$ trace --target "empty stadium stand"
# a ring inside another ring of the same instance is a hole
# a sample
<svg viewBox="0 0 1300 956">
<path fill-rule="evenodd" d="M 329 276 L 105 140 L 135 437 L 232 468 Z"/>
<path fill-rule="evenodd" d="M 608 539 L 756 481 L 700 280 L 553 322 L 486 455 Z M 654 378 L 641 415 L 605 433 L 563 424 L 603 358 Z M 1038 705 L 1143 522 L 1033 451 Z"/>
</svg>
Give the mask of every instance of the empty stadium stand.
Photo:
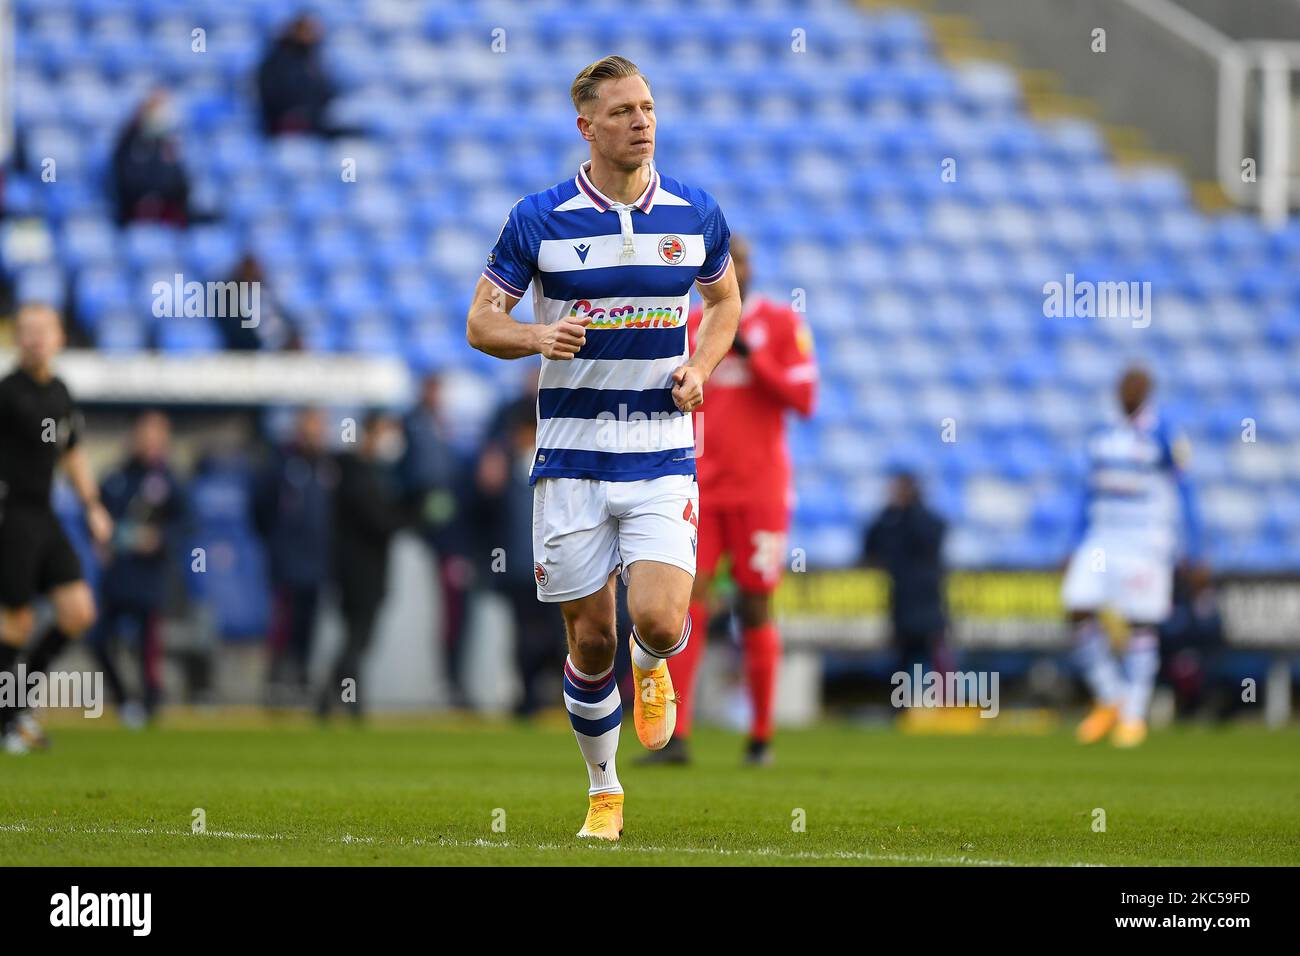
<svg viewBox="0 0 1300 956">
<path fill-rule="evenodd" d="M 483 259 L 514 200 L 573 174 L 584 155 L 567 97 L 571 77 L 589 61 L 614 50 L 636 60 L 651 79 L 660 117 L 658 165 L 716 194 L 734 230 L 752 239 L 759 291 L 782 301 L 804 300 L 825 376 L 818 416 L 793 427 L 799 504 L 791 540 L 816 565 L 843 565 L 857 558 L 861 525 L 880 502 L 886 468 L 905 462 L 925 477 L 930 496 L 953 523 L 950 557 L 960 567 L 1052 567 L 1064 555 L 1080 439 L 1110 411 L 1112 383 L 1127 360 L 1141 357 L 1157 371 L 1163 407 L 1191 436 L 1210 561 L 1219 571 L 1300 571 L 1300 222 L 1271 234 L 1246 215 L 1206 216 L 1190 202 L 1187 184 L 1171 169 L 1118 167 L 1089 122 L 1030 120 L 1014 72 L 998 62 L 944 63 L 920 14 L 809 0 L 793 15 L 761 0 L 646 0 L 634 16 L 599 0 L 572 3 L 311 2 L 326 26 L 326 58 L 344 92 L 333 106 L 338 123 L 368 131 L 357 139 L 266 138 L 259 132 L 252 74 L 269 38 L 292 11 L 253 0 L 150 0 L 125 12 L 111 0 L 17 0 L 16 111 L 29 171 L 5 177 L 6 232 L 23 216 L 40 217 L 53 237 L 47 256 L 5 266 L 21 297 L 61 301 L 100 351 L 187 353 L 221 348 L 208 320 L 154 318 L 150 287 L 178 272 L 196 280 L 223 279 L 240 253 L 253 249 L 314 350 L 400 354 L 417 367 L 458 365 L 507 388 L 519 370 L 473 352 L 463 341 L 465 309 Z M 182 110 L 183 151 L 200 200 L 221 218 L 189 229 L 114 225 L 104 179 L 108 155 L 124 119 L 155 84 L 172 90 Z M 1150 282 L 1155 305 L 1147 328 L 1127 318 L 1057 318 L 1044 315 L 1044 283 L 1078 280 Z M 200 494 L 220 524 L 228 481 L 202 476 Z M 241 531 L 222 524 L 232 550 L 248 544 Z M 41 162 L 56 160 L 57 181 L 41 181 Z M 1258 440 L 1241 440 L 1249 418 Z M 956 441 L 940 440 L 949 419 Z M 354 160 L 355 183 L 340 174 Z"/>
</svg>

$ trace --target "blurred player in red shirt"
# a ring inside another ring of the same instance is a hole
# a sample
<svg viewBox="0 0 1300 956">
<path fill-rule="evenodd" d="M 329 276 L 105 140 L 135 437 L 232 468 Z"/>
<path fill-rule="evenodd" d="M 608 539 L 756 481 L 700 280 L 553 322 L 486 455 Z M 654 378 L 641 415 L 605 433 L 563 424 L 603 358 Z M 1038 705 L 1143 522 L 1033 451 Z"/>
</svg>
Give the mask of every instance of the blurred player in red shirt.
<svg viewBox="0 0 1300 956">
<path fill-rule="evenodd" d="M 738 588 L 745 669 L 752 706 L 752 723 L 746 762 L 769 764 L 777 667 L 781 651 L 779 635 L 771 613 L 771 597 L 782 574 L 792 501 L 791 466 L 785 440 L 785 413 L 791 408 L 807 418 L 814 411 L 817 377 L 810 332 L 792 308 L 747 293 L 751 274 L 748 243 L 733 234 L 731 252 L 744 306 L 735 342 L 709 379 L 703 404 L 696 413 L 697 469 L 700 497 L 696 578 L 690 608 L 692 632 L 700 637 L 668 663 L 679 696 L 676 730 L 668 746 L 646 757 L 647 762 L 686 763 L 693 715 L 693 682 L 706 641 L 709 589 L 718 561 L 726 553 Z M 688 318 L 692 344 L 702 314 L 697 307 Z"/>
</svg>

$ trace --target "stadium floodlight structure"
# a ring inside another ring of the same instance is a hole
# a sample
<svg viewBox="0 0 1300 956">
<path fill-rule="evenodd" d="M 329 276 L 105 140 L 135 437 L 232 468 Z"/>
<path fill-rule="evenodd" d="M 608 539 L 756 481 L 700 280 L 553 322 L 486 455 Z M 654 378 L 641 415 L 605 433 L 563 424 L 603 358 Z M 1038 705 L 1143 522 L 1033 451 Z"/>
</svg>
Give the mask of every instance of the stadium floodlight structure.
<svg viewBox="0 0 1300 956">
<path fill-rule="evenodd" d="M 9 164 L 15 141 L 14 77 L 15 73 L 15 40 L 13 0 L 0 0 L 0 164 Z"/>
<path fill-rule="evenodd" d="M 1220 59 L 1220 109 L 1218 147 L 1219 179 L 1223 190 L 1238 203 L 1249 203 L 1251 194 L 1243 174 L 1242 157 L 1248 154 L 1248 135 L 1257 130 L 1259 152 L 1258 189 L 1254 195 L 1261 217 L 1271 227 L 1283 226 L 1292 207 L 1300 205 L 1300 160 L 1292 143 L 1291 116 L 1300 105 L 1300 83 L 1294 82 L 1300 74 L 1300 42 L 1274 41 L 1248 41 L 1235 44 Z"/>
<path fill-rule="evenodd" d="M 1294 144 L 1292 112 L 1300 102 L 1300 85 L 1293 82 L 1300 69 L 1300 8 L 1286 0 L 1255 0 L 1250 4 L 1219 3 L 1214 0 L 1094 0 L 1086 5 L 1064 0 L 933 0 L 944 12 L 975 19 L 986 34 L 1014 44 L 1026 65 L 1060 76 L 1069 90 L 1095 101 L 1108 122 L 1145 131 L 1156 150 L 1181 157 L 1189 173 L 1212 190 L 1206 198 L 1256 210 L 1269 228 L 1282 227 L 1290 211 L 1300 207 L 1300 152 Z M 1139 147 L 1133 158 L 1146 159 Z"/>
</svg>

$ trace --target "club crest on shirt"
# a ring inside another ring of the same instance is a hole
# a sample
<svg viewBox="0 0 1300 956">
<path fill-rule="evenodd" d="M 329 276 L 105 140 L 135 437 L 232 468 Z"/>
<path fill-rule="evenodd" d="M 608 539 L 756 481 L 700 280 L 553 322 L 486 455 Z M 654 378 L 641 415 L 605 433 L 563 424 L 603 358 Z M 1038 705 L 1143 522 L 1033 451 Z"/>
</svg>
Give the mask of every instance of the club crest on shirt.
<svg viewBox="0 0 1300 956">
<path fill-rule="evenodd" d="M 682 239 L 674 235 L 667 235 L 662 238 L 659 244 L 659 254 L 664 262 L 671 265 L 678 265 L 684 260 L 686 253 L 685 245 Z"/>
</svg>

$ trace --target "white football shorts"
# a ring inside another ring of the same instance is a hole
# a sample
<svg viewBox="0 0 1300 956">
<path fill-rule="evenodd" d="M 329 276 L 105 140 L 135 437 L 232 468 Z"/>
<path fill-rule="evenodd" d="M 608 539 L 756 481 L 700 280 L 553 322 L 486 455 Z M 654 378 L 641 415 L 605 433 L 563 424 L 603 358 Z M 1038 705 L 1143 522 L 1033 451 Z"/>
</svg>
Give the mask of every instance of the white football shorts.
<svg viewBox="0 0 1300 956">
<path fill-rule="evenodd" d="M 533 525 L 534 573 L 539 601 L 551 603 L 573 600 L 592 594 L 604 586 L 611 572 L 622 566 L 625 583 L 628 568 L 639 559 L 672 564 L 695 575 L 698 520 L 698 485 L 692 475 L 671 475 L 625 482 L 578 478 L 539 478 L 534 486 Z"/>
<path fill-rule="evenodd" d="M 1097 611 L 1109 607 L 1129 622 L 1157 624 L 1164 622 L 1171 612 L 1173 576 L 1172 562 L 1166 552 L 1135 547 L 1130 542 L 1094 537 L 1084 540 L 1071 557 L 1062 586 L 1062 601 L 1068 611 Z"/>
</svg>

